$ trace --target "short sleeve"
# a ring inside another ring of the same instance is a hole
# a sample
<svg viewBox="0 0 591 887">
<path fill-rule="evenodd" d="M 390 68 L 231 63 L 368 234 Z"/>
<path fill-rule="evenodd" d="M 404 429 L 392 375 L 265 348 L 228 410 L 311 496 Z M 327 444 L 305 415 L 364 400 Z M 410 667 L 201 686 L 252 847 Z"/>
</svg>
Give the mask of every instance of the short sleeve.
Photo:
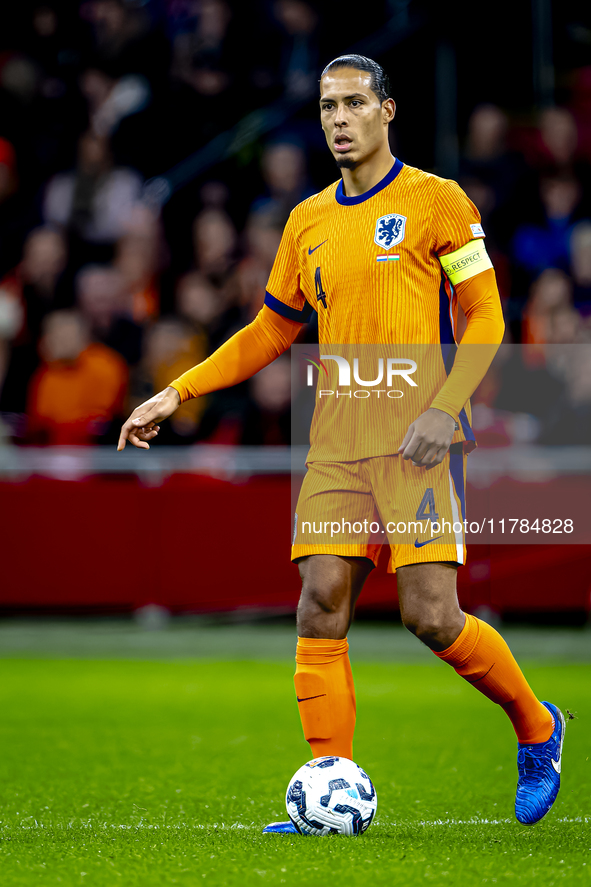
<svg viewBox="0 0 591 887">
<path fill-rule="evenodd" d="M 307 322 L 312 314 L 313 308 L 306 300 L 300 286 L 300 271 L 293 226 L 293 215 L 290 216 L 284 230 L 280 244 L 268 282 L 265 298 L 265 304 L 275 312 L 292 321 L 303 323 Z"/>
<path fill-rule="evenodd" d="M 433 207 L 432 228 L 434 237 L 433 244 L 433 251 L 438 257 L 453 252 L 471 241 L 485 236 L 481 223 L 480 214 L 474 205 L 457 183 L 451 180 L 445 180 L 439 189 Z"/>
</svg>

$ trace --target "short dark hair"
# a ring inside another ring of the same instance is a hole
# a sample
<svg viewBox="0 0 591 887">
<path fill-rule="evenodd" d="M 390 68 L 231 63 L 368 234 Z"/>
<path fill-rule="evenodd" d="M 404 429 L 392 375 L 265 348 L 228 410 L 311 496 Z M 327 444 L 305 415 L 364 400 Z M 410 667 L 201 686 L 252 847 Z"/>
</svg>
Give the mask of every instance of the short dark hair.
<svg viewBox="0 0 591 887">
<path fill-rule="evenodd" d="M 390 86 L 389 79 L 382 66 L 373 60 L 364 56 L 357 54 L 348 54 L 336 58 L 329 63 L 323 71 L 321 77 L 323 77 L 328 71 L 340 68 L 347 67 L 363 71 L 371 75 L 371 87 L 381 103 L 390 98 Z"/>
</svg>

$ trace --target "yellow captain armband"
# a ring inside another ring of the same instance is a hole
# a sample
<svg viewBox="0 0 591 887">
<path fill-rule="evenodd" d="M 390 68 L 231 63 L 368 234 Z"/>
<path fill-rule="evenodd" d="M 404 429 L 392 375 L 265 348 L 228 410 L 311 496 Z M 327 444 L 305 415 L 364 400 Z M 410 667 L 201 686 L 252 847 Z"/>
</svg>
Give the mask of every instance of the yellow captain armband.
<svg viewBox="0 0 591 887">
<path fill-rule="evenodd" d="M 456 285 L 484 271 L 493 267 L 482 238 L 471 241 L 452 253 L 439 257 L 443 269 L 452 285 Z"/>
</svg>

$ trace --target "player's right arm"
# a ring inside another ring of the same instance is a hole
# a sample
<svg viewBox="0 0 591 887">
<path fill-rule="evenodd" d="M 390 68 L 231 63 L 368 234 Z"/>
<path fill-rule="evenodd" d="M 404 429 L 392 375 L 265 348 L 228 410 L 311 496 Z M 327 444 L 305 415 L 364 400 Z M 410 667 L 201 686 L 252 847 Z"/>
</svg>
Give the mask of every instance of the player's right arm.
<svg viewBox="0 0 591 887">
<path fill-rule="evenodd" d="M 208 358 L 187 372 L 149 400 L 137 407 L 122 427 L 117 450 L 123 450 L 127 441 L 139 448 L 149 449 L 149 443 L 159 432 L 159 422 L 168 417 L 186 400 L 237 384 L 249 378 L 268 365 L 289 348 L 312 313 L 312 307 L 306 300 L 300 288 L 300 273 L 294 233 L 293 217 L 289 216 L 269 280 L 264 306 L 253 322 L 237 333 Z"/>
<path fill-rule="evenodd" d="M 160 421 L 170 417 L 182 402 L 243 382 L 268 365 L 288 349 L 297 336 L 303 324 L 283 317 L 265 304 L 253 322 L 234 335 L 207 359 L 182 375 L 169 386 L 136 408 L 122 427 L 117 449 L 124 450 L 127 441 L 139 448 L 149 449 L 149 441 L 158 435 Z"/>
</svg>

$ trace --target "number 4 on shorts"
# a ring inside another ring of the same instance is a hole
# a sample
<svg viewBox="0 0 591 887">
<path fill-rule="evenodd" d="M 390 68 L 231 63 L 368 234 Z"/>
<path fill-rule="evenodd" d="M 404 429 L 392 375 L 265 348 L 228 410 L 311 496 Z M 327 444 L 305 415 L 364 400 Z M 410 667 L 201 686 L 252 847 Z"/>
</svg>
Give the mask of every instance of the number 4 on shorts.
<svg viewBox="0 0 591 887">
<path fill-rule="evenodd" d="M 423 496 L 415 516 L 416 521 L 429 520 L 432 522 L 439 522 L 439 515 L 435 509 L 434 493 L 433 488 L 427 488 Z"/>
</svg>

